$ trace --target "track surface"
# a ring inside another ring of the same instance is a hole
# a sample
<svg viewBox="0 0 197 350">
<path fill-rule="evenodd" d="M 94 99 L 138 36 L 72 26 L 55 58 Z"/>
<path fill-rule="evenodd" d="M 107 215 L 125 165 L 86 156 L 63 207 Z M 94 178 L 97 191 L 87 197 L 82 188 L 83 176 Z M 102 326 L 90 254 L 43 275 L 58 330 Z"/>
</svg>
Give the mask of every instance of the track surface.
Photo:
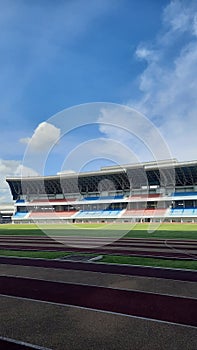
<svg viewBox="0 0 197 350">
<path fill-rule="evenodd" d="M 43 259 L 19 258 L 11 257 L 0 257 L 0 264 L 6 264 L 27 266 L 34 266 L 48 268 L 52 268 L 72 270 L 76 270 L 98 272 L 105 273 L 127 275 L 132 276 L 142 276 L 169 279 L 184 281 L 197 282 L 197 271 L 175 269 L 161 268 L 148 267 L 140 266 L 118 265 L 108 264 L 98 263 L 100 264 L 93 263 L 75 262 L 61 261 L 49 259 Z"/>
<path fill-rule="evenodd" d="M 197 341 L 197 292 L 195 297 L 195 282 L 197 282 L 197 271 L 171 269 L 97 263 L 71 262 L 67 261 L 10 257 L 0 256 L 0 265 L 9 267 L 0 278 L 0 288 L 1 300 L 4 312 L 2 322 L 4 326 L 2 336 L 17 339 L 54 349 L 101 349 L 154 350 L 160 349 L 169 350 L 195 350 Z M 54 251 L 62 251 L 159 257 L 175 259 L 195 259 L 197 252 L 197 240 L 177 240 L 141 239 L 123 238 L 111 244 L 111 239 L 71 237 L 61 237 L 62 243 L 55 241 L 48 237 L 28 236 L 0 236 L 0 249 L 19 250 Z M 155 278 L 164 287 L 165 281 L 171 280 L 173 284 L 173 294 L 169 295 L 162 290 L 149 292 L 131 288 L 106 285 L 93 285 L 88 274 L 93 272 L 107 281 L 110 273 L 116 279 L 120 275 L 146 279 Z M 68 281 L 67 276 L 64 282 L 51 279 L 57 268 L 62 271 L 87 271 L 87 282 Z M 42 277 L 33 277 L 30 272 L 26 277 L 19 274 L 21 265 L 24 269 L 30 266 L 45 269 L 49 272 Z M 27 345 L 23 345 L 7 342 L 0 339 L 0 349 L 31 349 Z M 184 283 L 189 289 L 192 283 L 193 292 L 192 297 L 183 293 L 178 297 L 175 289 L 180 287 L 180 283 Z M 54 333 L 64 325 L 66 332 L 62 329 L 61 333 L 56 333 L 58 341 L 54 341 L 56 335 L 46 333 L 51 322 L 54 326 Z M 37 323 L 39 330 L 32 334 L 32 330 Z M 12 271 L 16 275 L 10 276 L 9 266 L 13 266 Z M 20 311 L 23 304 L 29 309 Z M 145 344 L 140 344 L 141 340 L 146 339 Z M 46 312 L 41 311 L 44 303 Z M 18 324 L 21 329 L 23 333 L 18 332 Z M 115 343 L 116 334 L 120 334 Z M 67 310 L 58 311 L 60 307 Z M 126 324 L 120 328 L 120 324 Z M 148 334 L 152 334 L 151 340 Z M 188 337 L 183 335 L 188 333 Z"/>
<path fill-rule="evenodd" d="M 197 299 L 183 298 L 156 294 L 107 288 L 91 286 L 78 285 L 74 284 L 46 281 L 41 280 L 2 276 L 0 279 L 0 293 L 4 295 L 9 295 L 19 297 L 39 300 L 56 303 L 72 305 L 93 309 L 123 314 L 176 323 L 193 326 L 197 326 Z"/>
<path fill-rule="evenodd" d="M 31 346 L 31 344 L 26 344 L 22 342 L 13 341 L 12 339 L 8 339 L 4 338 L 6 339 L 0 339 L 0 349 L 5 350 L 34 350 L 51 350 L 43 347 Z"/>
<path fill-rule="evenodd" d="M 63 305 L 66 307 L 87 309 L 91 316 L 92 309 L 104 313 L 104 317 L 109 313 L 114 317 L 118 315 L 126 317 L 137 317 L 140 321 L 138 328 L 142 323 L 142 332 L 144 332 L 143 320 L 149 320 L 145 322 L 154 322 L 152 325 L 148 323 L 146 327 L 153 327 L 155 322 L 169 322 L 170 328 L 174 325 L 181 325 L 184 332 L 184 327 L 197 327 L 197 298 L 185 297 L 178 297 L 174 295 L 169 295 L 124 289 L 89 285 L 63 282 L 50 281 L 42 279 L 27 277 L 0 276 L 0 292 L 2 298 L 9 297 L 14 298 L 16 306 L 19 300 L 28 300 L 33 305 L 39 301 L 48 303 L 50 310 L 50 305 Z M 78 263 L 37 259 L 5 258 L 1 258 L 0 263 L 14 265 L 18 270 L 17 274 L 20 274 L 20 266 L 41 266 L 43 270 L 48 270 L 55 274 L 54 267 L 66 271 L 92 271 L 103 275 L 111 273 L 116 276 L 120 274 L 126 276 L 154 276 L 154 278 L 162 279 L 181 280 L 190 283 L 197 280 L 197 273 L 193 271 L 186 271 L 176 270 L 113 265 L 90 263 Z M 117 348 L 118 349 L 123 348 L 130 349 L 131 344 L 125 347 L 125 341 L 129 335 L 125 334 Z M 53 347 L 48 339 L 47 347 L 54 349 L 72 349 L 72 344 L 68 342 L 68 347 L 63 346 L 59 347 Z M 8 324 L 13 323 L 13 317 L 17 319 L 19 324 L 23 315 L 17 312 L 15 316 L 10 315 L 11 321 L 7 320 Z M 176 349 L 175 347 L 170 348 L 168 344 L 165 348 L 165 343 L 159 344 L 157 339 L 156 350 L 159 346 L 162 349 Z M 195 347 L 186 348 L 189 343 L 187 338 L 185 345 L 183 337 L 182 341 L 184 349 L 195 350 Z M 103 347 L 103 349 L 116 349 L 115 347 L 111 347 L 110 340 L 108 344 Z M 43 342 L 35 337 L 35 343 L 43 346 Z M 197 330 L 190 342 L 197 340 Z M 4 344 L 3 349 L 11 349 L 8 344 Z M 155 348 L 152 344 L 149 348 L 147 344 L 144 350 Z M 34 314 L 30 313 L 31 320 L 34 316 L 38 323 L 39 321 Z M 77 332 L 78 323 L 74 323 L 75 332 Z M 83 349 L 85 345 L 78 345 L 77 349 Z M 45 338 L 45 327 L 42 331 L 42 337 Z M 158 333 L 158 326 L 155 325 L 154 332 Z M 83 343 L 83 333 L 80 333 L 80 338 Z M 23 347 L 16 347 L 16 349 L 26 349 Z M 65 316 L 67 320 L 69 316 L 67 312 Z M 97 349 L 96 345 L 89 348 Z M 102 325 L 105 327 L 105 317 Z M 138 338 L 138 333 L 132 336 Z M 132 349 L 138 349 L 136 344 Z M 26 315 L 26 323 L 29 322 Z M 13 313 L 15 307 L 12 306 Z"/>
<path fill-rule="evenodd" d="M 54 240 L 48 237 L 26 236 L 15 236 L 10 237 L 6 236 L 0 236 L 0 250 L 8 250 L 47 251 L 59 251 L 76 252 L 95 253 L 123 255 L 150 257 L 191 260 L 192 259 L 197 259 L 197 241 L 191 240 L 182 240 L 138 239 L 126 238 L 120 239 L 113 243 L 110 243 L 111 239 L 109 238 L 94 238 L 70 237 L 72 236 L 64 237 L 59 237 L 58 240 Z"/>
</svg>

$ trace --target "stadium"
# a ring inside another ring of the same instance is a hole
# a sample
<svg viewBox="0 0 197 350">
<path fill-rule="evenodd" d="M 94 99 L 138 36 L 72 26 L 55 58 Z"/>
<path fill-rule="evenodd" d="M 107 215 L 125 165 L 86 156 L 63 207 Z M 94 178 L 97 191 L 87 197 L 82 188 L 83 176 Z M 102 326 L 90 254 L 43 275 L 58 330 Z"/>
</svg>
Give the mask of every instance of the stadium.
<svg viewBox="0 0 197 350">
<path fill-rule="evenodd" d="M 123 0 L 12 1 L 1 1 L 0 72 L 1 103 L 0 192 L 0 350 L 197 350 L 197 161 L 196 142 L 197 120 L 197 0 L 175 0 Z"/>
<path fill-rule="evenodd" d="M 8 183 L 13 197 L 15 208 L 12 218 L 12 223 L 74 223 L 117 222 L 121 223 L 128 222 L 177 222 L 189 222 L 193 223 L 197 222 L 197 161 L 183 162 L 179 162 L 175 159 L 169 161 L 151 162 L 119 166 L 111 166 L 102 168 L 98 171 L 82 173 L 64 173 L 53 176 L 13 178 L 7 178 Z"/>
<path fill-rule="evenodd" d="M 14 205 L 12 204 L 1 204 L 0 207 L 0 224 L 4 224 L 9 223 L 11 222 L 14 210 Z"/>
<path fill-rule="evenodd" d="M 19 349 L 112 349 L 159 349 L 196 349 L 197 303 L 196 294 L 197 245 L 196 238 L 197 206 L 197 161 L 185 162 L 180 163 L 174 159 L 165 161 L 105 167 L 98 171 L 82 173 L 63 173 L 53 176 L 45 176 L 14 178 L 7 178 L 14 201 L 14 208 L 2 208 L 2 220 L 4 224 L 0 225 L 0 266 L 1 270 L 0 285 L 2 308 L 2 330 L 0 338 L 0 348 Z M 138 346 L 141 339 L 145 347 Z M 154 231 L 148 229 L 155 226 Z"/>
</svg>

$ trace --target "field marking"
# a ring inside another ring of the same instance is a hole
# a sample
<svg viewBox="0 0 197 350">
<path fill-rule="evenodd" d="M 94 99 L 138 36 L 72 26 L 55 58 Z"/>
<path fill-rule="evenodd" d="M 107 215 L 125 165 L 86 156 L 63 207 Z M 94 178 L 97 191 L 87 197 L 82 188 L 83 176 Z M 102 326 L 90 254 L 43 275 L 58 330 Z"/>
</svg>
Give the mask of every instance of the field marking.
<svg viewBox="0 0 197 350">
<path fill-rule="evenodd" d="M 0 340 L 1 340 L 15 344 L 25 346 L 33 348 L 31 349 L 44 350 L 51 350 L 53 349 L 39 346 L 26 342 L 25 342 L 11 338 L 0 336 Z"/>
<path fill-rule="evenodd" d="M 68 304 L 63 304 L 55 302 L 44 301 L 42 300 L 38 300 L 31 298 L 22 297 L 18 297 L 2 294 L 0 294 L 0 297 L 6 297 L 12 299 L 18 299 L 24 301 L 22 300 L 38 303 L 40 303 L 64 307 L 73 308 L 91 311 L 99 313 L 109 314 L 117 316 L 126 317 L 134 319 L 144 320 L 150 322 L 155 322 L 164 324 L 173 325 L 185 328 L 185 327 L 191 329 L 197 329 L 197 327 L 189 325 L 183 324 L 185 325 L 174 322 L 164 321 L 156 319 L 143 317 L 141 316 L 137 316 L 129 315 L 121 313 L 110 311 L 101 310 L 92 308 L 74 305 Z M 48 349 L 46 350 L 50 350 L 52 349 Z"/>
<path fill-rule="evenodd" d="M 188 269 L 178 268 L 164 267 L 147 265 L 143 265 L 123 264 L 114 263 L 98 262 L 91 262 L 91 264 L 98 265 L 102 265 L 109 266 L 107 265 L 113 266 L 128 267 L 154 269 L 166 270 L 170 270 L 174 272 L 178 270 L 178 271 L 187 272 L 197 273 L 197 269 Z M 62 258 L 52 258 L 50 259 L 38 257 L 32 257 L 4 255 L 0 255 L 0 259 L 2 258 L 11 259 L 15 259 L 36 260 L 49 262 L 53 261 L 64 262 L 68 263 L 67 261 L 62 260 Z M 149 256 L 151 257 L 140 257 L 138 258 L 151 259 L 156 259 L 156 258 Z M 87 264 L 87 262 L 78 261 L 77 264 Z M 43 266 L 43 268 L 49 268 L 51 267 Z M 161 259 L 164 260 L 172 260 L 169 258 L 167 259 Z M 75 262 L 69 262 L 69 263 L 73 264 L 75 264 Z M 30 265 L 23 265 L 22 263 L 22 266 L 32 266 Z M 114 255 L 119 257 L 122 255 Z M 103 271 L 99 273 L 107 273 Z M 1 262 L 0 260 L 0 264 L 5 264 Z M 132 257 L 136 258 L 136 255 Z M 59 269 L 57 268 L 62 269 L 61 267 L 56 268 Z M 51 251 L 49 252 L 53 252 L 55 251 Z M 73 252 L 69 252 L 69 254 L 71 253 Z M 108 254 L 104 254 L 102 255 L 106 255 Z M 124 257 L 128 257 L 130 256 L 126 256 Z M 15 264 L 11 264 L 9 265 L 13 265 Z M 165 279 L 167 278 L 162 277 Z M 124 273 L 123 276 L 125 276 Z"/>
<path fill-rule="evenodd" d="M 142 250 L 140 251 L 136 249 L 132 251 L 132 250 L 113 248 L 109 248 L 107 247 L 99 249 L 100 248 L 82 248 L 84 249 L 76 248 L 66 248 L 68 249 L 61 247 L 54 248 L 46 247 L 41 247 L 21 246 L 8 245 L 10 244 L 6 245 L 2 245 L 0 250 L 4 250 L 5 251 L 9 250 L 31 252 L 41 252 L 39 251 L 48 252 L 65 252 L 63 251 L 70 252 L 76 252 L 93 254 L 97 254 L 114 255 L 120 256 L 121 255 L 128 257 L 129 256 L 135 257 L 154 258 L 173 260 L 182 260 L 184 261 L 191 260 L 191 258 L 189 258 L 187 254 L 181 253 L 173 253 L 170 255 L 169 251 L 165 252 L 160 252 L 149 250 Z"/>
<path fill-rule="evenodd" d="M 197 297 L 193 297 L 181 296 L 172 294 L 164 293 L 166 294 L 156 292 L 146 291 L 141 290 L 137 289 L 121 288 L 117 287 L 105 286 L 93 284 L 84 283 L 76 282 L 67 282 L 59 280 L 58 281 L 54 280 L 40 278 L 34 277 L 30 277 L 17 275 L 7 274 L 1 274 L 0 277 L 6 277 L 27 279 L 35 280 L 44 282 L 46 281 L 47 282 L 60 283 L 66 285 L 74 285 L 88 287 L 92 287 L 106 289 L 112 290 L 132 292 L 136 292 L 140 294 L 148 294 L 164 296 L 165 298 L 165 296 L 174 298 L 185 299 L 197 300 Z M 196 283 L 194 282 L 187 282 L 190 283 Z"/>
<path fill-rule="evenodd" d="M 178 249 L 176 246 L 176 248 L 173 246 L 167 243 L 169 242 L 167 242 L 168 240 L 167 238 L 164 242 L 164 245 L 168 248 L 169 248 L 174 251 L 178 253 L 182 252 L 181 251 L 181 249 Z M 184 247 L 185 252 L 186 252 L 185 254 L 190 257 L 193 259 L 191 260 L 197 260 L 197 257 L 196 252 L 194 256 L 192 253 L 191 253 L 187 251 L 187 247 L 186 250 Z"/>
</svg>

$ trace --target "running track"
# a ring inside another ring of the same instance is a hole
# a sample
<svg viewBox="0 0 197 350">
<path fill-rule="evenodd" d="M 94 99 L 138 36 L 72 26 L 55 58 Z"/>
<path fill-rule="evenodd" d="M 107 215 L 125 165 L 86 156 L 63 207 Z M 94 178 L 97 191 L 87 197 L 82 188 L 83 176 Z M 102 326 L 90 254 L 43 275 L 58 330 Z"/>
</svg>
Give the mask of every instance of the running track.
<svg viewBox="0 0 197 350">
<path fill-rule="evenodd" d="M 48 237 L 28 236 L 0 236 L 0 250 L 15 250 L 38 251 L 56 251 L 79 252 L 94 253 L 137 256 L 163 258 L 178 259 L 195 260 L 197 257 L 197 241 L 193 240 L 176 240 L 144 239 L 130 239 L 126 238 L 120 239 L 114 243 L 110 243 L 110 239 L 104 238 L 97 238 L 65 237 L 59 238 L 60 242 L 54 240 Z"/>
<path fill-rule="evenodd" d="M 197 271 L 162 268 L 147 267 L 141 266 L 119 265 L 113 264 L 95 263 L 75 262 L 61 261 L 49 259 L 34 259 L 28 258 L 6 257 L 0 257 L 0 264 L 6 264 L 22 266 L 34 266 L 38 267 L 51 268 L 71 270 L 76 270 L 96 272 L 116 274 L 126 275 L 133 276 L 140 276 L 160 278 L 192 282 L 197 282 Z"/>
<path fill-rule="evenodd" d="M 133 290 L 124 289 L 73 283 L 62 282 L 26 277 L 3 275 L 0 278 L 0 295 L 12 298 L 17 304 L 17 300 L 28 300 L 33 303 L 36 301 L 55 305 L 59 305 L 79 308 L 129 317 L 136 317 L 140 319 L 151 320 L 162 322 L 189 327 L 196 329 L 197 325 L 197 298 L 179 297 L 178 296 Z M 20 266 L 33 266 L 51 269 L 57 269 L 89 271 L 100 273 L 106 273 L 136 276 L 152 277 L 162 279 L 168 279 L 184 281 L 188 283 L 197 281 L 197 272 L 193 271 L 188 271 L 158 268 L 136 266 L 116 265 L 97 263 L 71 262 L 42 259 L 14 258 L 0 257 L 0 264 L 13 265 L 18 266 L 18 272 L 20 275 Z M 3 349 L 25 349 L 31 349 L 31 343 L 29 346 L 15 343 L 0 339 L 0 346 Z M 38 346 L 34 349 L 40 349 Z"/>
<path fill-rule="evenodd" d="M 17 341 L 11 339 L 5 338 L 1 337 L 3 338 L 0 338 L 0 349 L 7 350 L 41 350 L 52 350 L 50 349 L 37 346 L 33 346 L 32 344 L 28 344 L 23 342 Z"/>
<path fill-rule="evenodd" d="M 150 320 L 154 320 L 193 327 L 197 327 L 197 298 L 179 297 L 177 296 L 115 288 L 79 284 L 35 279 L 28 277 L 0 276 L 0 295 L 5 296 L 14 297 L 17 303 L 17 298 L 33 301 L 38 301 L 99 311 Z M 191 240 L 173 240 L 143 239 L 121 239 L 111 244 L 107 239 L 96 238 L 98 239 L 75 237 L 64 237 L 64 245 L 48 237 L 28 236 L 0 236 L 0 249 L 19 250 L 54 251 L 87 252 L 91 253 L 116 254 L 138 256 L 147 256 L 168 258 L 175 259 L 195 259 L 197 251 L 197 241 Z M 176 281 L 197 282 L 197 272 L 188 270 L 188 271 L 137 266 L 117 265 L 98 263 L 71 262 L 58 260 L 36 259 L 5 257 L 0 257 L 0 264 L 17 265 L 20 270 L 20 266 L 33 266 L 50 269 L 59 269 L 89 271 L 101 273 L 107 273 L 134 276 L 152 277 L 162 279 L 170 279 Z M 21 344 L 13 343 L 5 339 L 0 339 L 0 348 L 7 349 L 32 349 L 31 344 Z"/>
<path fill-rule="evenodd" d="M 192 299 L 158 294 L 141 292 L 109 288 L 91 286 L 57 282 L 27 278 L 0 276 L 0 293 L 3 295 L 26 298 L 36 300 L 68 305 L 83 307 L 90 309 L 99 310 L 127 315 L 140 317 L 192 326 L 197 326 L 197 299 Z"/>
</svg>

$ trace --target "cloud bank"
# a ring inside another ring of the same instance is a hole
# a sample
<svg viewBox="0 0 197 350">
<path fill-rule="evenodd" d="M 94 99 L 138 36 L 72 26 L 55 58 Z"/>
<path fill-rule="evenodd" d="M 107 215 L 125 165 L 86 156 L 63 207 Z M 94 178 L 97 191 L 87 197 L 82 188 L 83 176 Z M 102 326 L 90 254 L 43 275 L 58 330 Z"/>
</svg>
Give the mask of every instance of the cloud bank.
<svg viewBox="0 0 197 350">
<path fill-rule="evenodd" d="M 129 105 L 133 106 L 150 118 L 160 130 L 171 150 L 172 154 L 180 160 L 184 160 L 197 159 L 196 148 L 197 114 L 197 1 L 185 1 L 173 0 L 164 10 L 162 20 L 162 30 L 151 44 L 140 43 L 136 50 L 136 59 L 145 61 L 147 65 L 145 69 L 138 78 L 141 97 L 136 101 L 130 100 Z"/>
<path fill-rule="evenodd" d="M 38 173 L 32 169 L 27 167 L 24 167 L 21 163 L 21 162 L 13 160 L 6 160 L 0 159 L 0 203 L 11 202 L 12 200 L 10 192 L 9 187 L 6 181 L 6 177 L 12 177 L 21 176 L 22 173 L 23 175 L 24 176 L 34 176 L 38 175 Z"/>
<path fill-rule="evenodd" d="M 33 134 L 31 138 L 28 138 L 30 137 L 20 139 L 19 141 L 28 145 L 30 149 L 31 152 L 42 152 L 48 150 L 54 145 L 57 143 L 60 137 L 60 129 L 51 124 L 47 122 L 43 122 L 38 125 Z"/>
</svg>

